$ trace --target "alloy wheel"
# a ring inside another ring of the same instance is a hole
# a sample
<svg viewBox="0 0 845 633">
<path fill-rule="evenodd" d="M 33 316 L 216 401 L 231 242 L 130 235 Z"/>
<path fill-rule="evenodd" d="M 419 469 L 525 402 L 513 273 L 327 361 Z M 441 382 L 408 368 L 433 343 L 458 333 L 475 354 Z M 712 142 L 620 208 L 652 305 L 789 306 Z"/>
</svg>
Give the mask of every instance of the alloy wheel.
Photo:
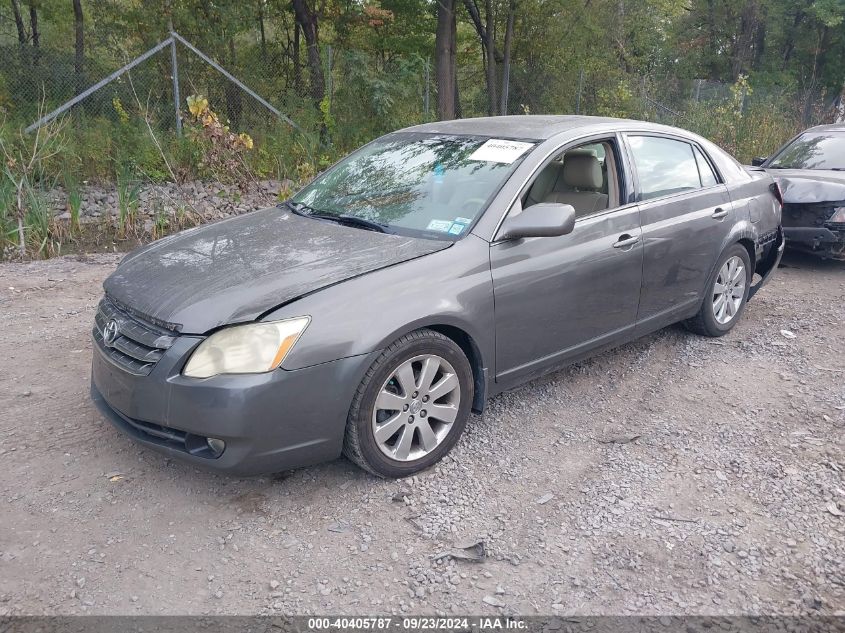
<svg viewBox="0 0 845 633">
<path fill-rule="evenodd" d="M 430 453 L 447 437 L 458 414 L 461 395 L 460 383 L 452 365 L 442 357 L 432 354 L 427 354 L 414 357 L 401 363 L 391 374 L 382 386 L 376 399 L 372 417 L 372 430 L 379 450 L 389 458 L 399 461 L 411 461 L 419 459 Z"/>
<path fill-rule="evenodd" d="M 746 275 L 744 261 L 738 256 L 732 256 L 724 263 L 719 272 L 713 290 L 712 309 L 716 321 L 722 325 L 728 324 L 738 313 L 745 295 Z"/>
</svg>

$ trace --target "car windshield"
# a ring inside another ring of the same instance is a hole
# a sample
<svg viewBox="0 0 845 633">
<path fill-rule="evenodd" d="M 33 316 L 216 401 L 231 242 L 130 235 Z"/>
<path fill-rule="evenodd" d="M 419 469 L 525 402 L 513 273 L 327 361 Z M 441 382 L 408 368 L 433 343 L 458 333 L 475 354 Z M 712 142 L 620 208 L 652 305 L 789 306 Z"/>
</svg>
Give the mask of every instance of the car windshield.
<svg viewBox="0 0 845 633">
<path fill-rule="evenodd" d="M 778 169 L 819 169 L 845 170 L 845 132 L 831 131 L 829 132 L 810 132 L 802 134 L 774 157 L 767 167 Z"/>
<path fill-rule="evenodd" d="M 364 228 L 382 227 L 389 232 L 442 239 L 458 239 L 468 231 L 509 176 L 533 146 L 533 142 L 472 136 L 411 133 L 396 133 L 374 141 L 344 159 L 299 192 L 291 201 L 291 206 L 300 213 L 333 217 Z"/>
</svg>

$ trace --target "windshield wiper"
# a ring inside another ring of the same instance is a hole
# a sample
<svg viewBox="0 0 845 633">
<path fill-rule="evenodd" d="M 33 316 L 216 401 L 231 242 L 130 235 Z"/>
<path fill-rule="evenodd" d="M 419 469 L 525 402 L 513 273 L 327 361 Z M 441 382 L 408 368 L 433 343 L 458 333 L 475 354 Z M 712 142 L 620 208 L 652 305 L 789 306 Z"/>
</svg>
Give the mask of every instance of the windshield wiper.
<svg viewBox="0 0 845 633">
<path fill-rule="evenodd" d="M 331 216 L 341 223 L 347 224 L 374 231 L 384 233 L 388 233 L 386 225 L 370 220 L 350 215 L 343 214 L 336 216 Z"/>
<path fill-rule="evenodd" d="M 317 210 L 304 203 L 298 202 L 289 201 L 282 203 L 287 207 L 292 210 L 296 214 L 301 216 L 308 217 L 319 213 Z"/>
<path fill-rule="evenodd" d="M 383 233 L 390 233 L 385 225 L 380 223 L 355 216 L 344 214 L 338 214 L 321 212 L 306 204 L 298 202 L 288 201 L 284 204 L 295 213 L 302 216 L 307 217 L 334 222 L 340 224 L 347 225 Z"/>
</svg>

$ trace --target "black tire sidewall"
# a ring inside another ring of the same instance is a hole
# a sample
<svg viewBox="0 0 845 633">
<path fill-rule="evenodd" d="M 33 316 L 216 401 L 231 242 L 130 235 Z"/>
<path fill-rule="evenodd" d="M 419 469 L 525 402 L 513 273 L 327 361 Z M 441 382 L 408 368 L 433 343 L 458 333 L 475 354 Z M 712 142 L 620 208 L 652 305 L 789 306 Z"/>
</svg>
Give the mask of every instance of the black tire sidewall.
<svg viewBox="0 0 845 633">
<path fill-rule="evenodd" d="M 455 445 L 462 434 L 470 414 L 474 392 L 474 380 L 470 364 L 460 347 L 449 339 L 432 332 L 402 346 L 376 361 L 378 367 L 363 383 L 363 396 L 350 414 L 350 422 L 356 425 L 361 455 L 372 469 L 382 476 L 396 478 L 407 476 L 426 469 L 440 460 Z M 371 418 L 376 399 L 383 384 L 400 365 L 409 359 L 424 354 L 434 354 L 447 360 L 455 370 L 461 389 L 461 399 L 456 418 L 447 437 L 429 454 L 417 460 L 406 462 L 392 460 L 381 452 L 377 445 L 372 429 Z"/>
<path fill-rule="evenodd" d="M 718 335 L 728 333 L 739 322 L 744 312 L 747 302 L 753 275 L 751 259 L 747 250 L 743 245 L 737 243 L 723 251 L 708 281 L 702 308 L 702 317 L 707 329 Z M 716 319 L 712 308 L 714 286 L 720 270 L 727 260 L 737 255 L 743 260 L 746 272 L 746 280 L 743 298 L 739 309 L 732 319 L 726 324 L 720 324 Z"/>
</svg>

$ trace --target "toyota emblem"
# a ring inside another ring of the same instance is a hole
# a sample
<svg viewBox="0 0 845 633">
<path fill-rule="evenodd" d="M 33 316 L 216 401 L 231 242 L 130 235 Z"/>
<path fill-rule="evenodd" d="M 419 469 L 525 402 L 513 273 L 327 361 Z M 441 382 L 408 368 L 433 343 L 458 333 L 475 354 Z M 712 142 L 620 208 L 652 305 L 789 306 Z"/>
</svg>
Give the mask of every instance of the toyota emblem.
<svg viewBox="0 0 845 633">
<path fill-rule="evenodd" d="M 105 346 L 111 348 L 119 335 L 119 323 L 113 319 L 108 322 L 104 327 L 102 335 Z"/>
</svg>

